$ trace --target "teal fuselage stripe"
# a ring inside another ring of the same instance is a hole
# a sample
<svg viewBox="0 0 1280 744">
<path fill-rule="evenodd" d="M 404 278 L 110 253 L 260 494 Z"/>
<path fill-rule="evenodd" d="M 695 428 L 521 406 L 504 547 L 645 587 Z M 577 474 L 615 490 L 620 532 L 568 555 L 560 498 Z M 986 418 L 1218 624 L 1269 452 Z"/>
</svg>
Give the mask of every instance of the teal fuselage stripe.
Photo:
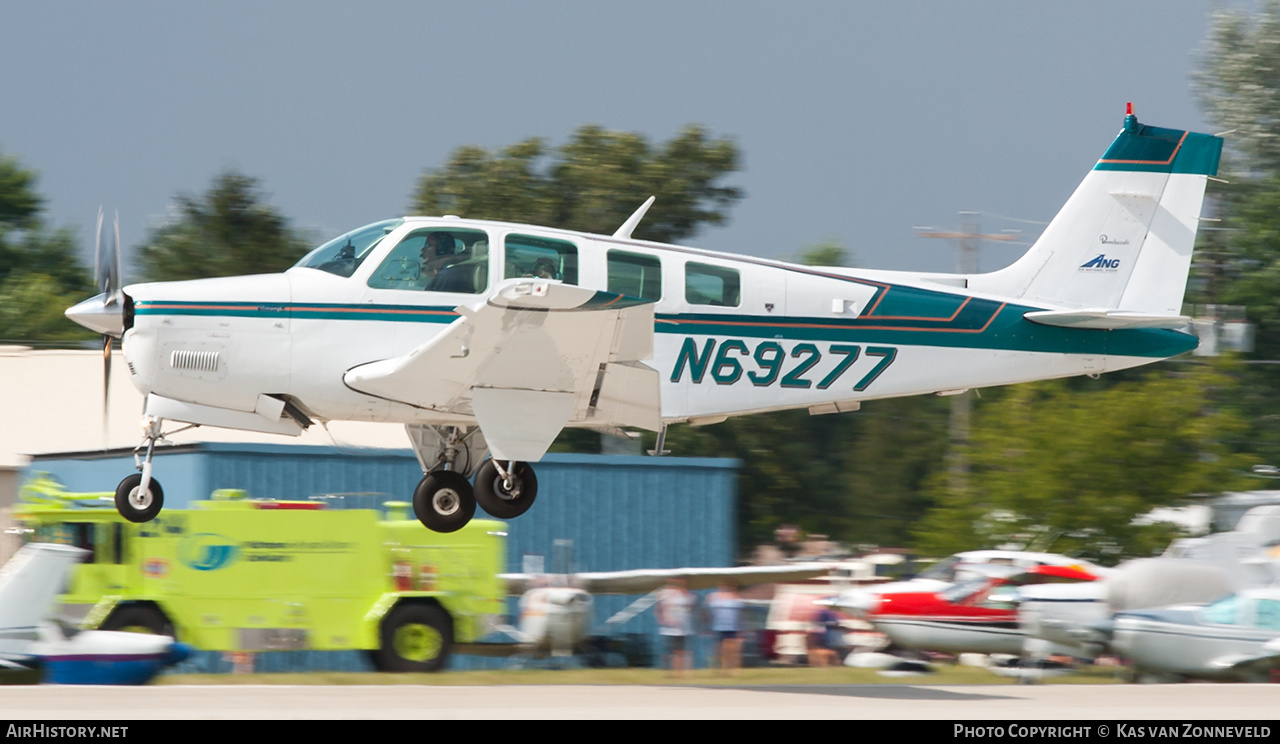
<svg viewBox="0 0 1280 744">
<path fill-rule="evenodd" d="M 874 317 L 839 321 L 797 318 L 779 319 L 763 317 L 725 319 L 722 315 L 719 322 L 698 316 L 678 315 L 658 315 L 655 333 L 700 336 L 720 336 L 905 346 L 923 346 L 1073 354 L 1166 358 L 1193 350 L 1199 343 L 1194 335 L 1166 329 L 1130 329 L 1120 330 L 1074 329 L 1044 325 L 1025 320 L 1021 315 L 1036 308 L 1005 306 L 983 327 L 974 328 L 971 323 L 938 323 L 932 328 L 930 323 L 878 320 Z"/>
<path fill-rule="evenodd" d="M 1040 309 L 948 294 L 920 292 L 931 296 L 929 302 L 879 307 L 871 313 L 857 318 L 783 317 L 754 315 L 681 313 L 656 315 L 655 334 L 709 336 L 907 346 L 924 346 L 1055 353 L 1165 358 L 1196 349 L 1197 339 L 1190 334 L 1164 329 L 1095 330 L 1054 327 L 1027 321 L 1022 314 Z M 134 314 L 142 316 L 168 315 L 316 320 L 407 322 L 449 324 L 459 316 L 448 306 L 359 305 L 321 304 L 154 302 L 137 302 Z"/>
</svg>

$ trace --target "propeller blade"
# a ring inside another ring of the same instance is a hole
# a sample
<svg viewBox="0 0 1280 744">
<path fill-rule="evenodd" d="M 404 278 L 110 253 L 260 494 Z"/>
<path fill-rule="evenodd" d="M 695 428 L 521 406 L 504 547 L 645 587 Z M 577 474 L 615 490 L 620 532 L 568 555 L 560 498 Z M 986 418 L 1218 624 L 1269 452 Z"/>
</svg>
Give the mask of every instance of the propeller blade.
<svg viewBox="0 0 1280 744">
<path fill-rule="evenodd" d="M 111 371 L 111 357 L 112 337 L 104 334 L 103 339 L 103 388 L 102 411 L 102 440 L 104 449 L 108 448 L 109 416 L 109 391 Z"/>
<path fill-rule="evenodd" d="M 114 215 L 114 231 L 109 264 L 110 271 L 109 276 L 109 286 L 108 291 L 113 302 L 119 299 L 121 292 L 122 284 L 121 255 L 118 211 Z"/>
<path fill-rule="evenodd" d="M 103 209 L 100 205 L 95 230 L 95 244 L 94 253 L 95 257 L 94 276 L 95 285 L 100 293 L 105 292 L 103 274 L 104 263 L 102 231 L 104 216 Z"/>
<path fill-rule="evenodd" d="M 104 211 L 100 205 L 95 233 L 95 257 L 94 280 L 100 293 L 98 297 L 69 310 L 68 318 L 78 311 L 93 317 L 71 318 L 85 326 L 84 320 L 90 320 L 88 327 L 104 331 L 115 330 L 116 325 L 120 325 L 119 333 L 123 333 L 121 300 L 122 294 L 120 242 L 118 211 L 114 215 L 112 232 L 109 241 L 103 239 Z M 109 419 L 109 394 L 111 370 L 112 338 L 111 333 L 103 333 L 103 373 L 102 426 L 103 448 L 108 447 Z"/>
<path fill-rule="evenodd" d="M 104 223 L 104 212 L 100 206 L 97 223 L 95 242 L 95 260 L 94 279 L 99 292 L 107 295 L 107 304 L 112 304 L 118 299 L 121 286 L 121 268 L 118 212 L 114 219 L 114 228 L 109 241 L 104 239 L 103 233 Z"/>
</svg>

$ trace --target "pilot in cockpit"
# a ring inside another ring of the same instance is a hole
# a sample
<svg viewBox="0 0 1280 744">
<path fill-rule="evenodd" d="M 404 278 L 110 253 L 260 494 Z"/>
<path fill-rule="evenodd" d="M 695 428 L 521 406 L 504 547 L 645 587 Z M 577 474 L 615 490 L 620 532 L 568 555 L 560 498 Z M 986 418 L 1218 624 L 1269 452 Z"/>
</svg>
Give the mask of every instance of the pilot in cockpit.
<svg viewBox="0 0 1280 744">
<path fill-rule="evenodd" d="M 429 289 L 442 270 L 454 261 L 455 244 L 451 235 L 447 232 L 434 232 L 428 235 L 421 250 L 421 270 L 420 279 Z"/>
</svg>

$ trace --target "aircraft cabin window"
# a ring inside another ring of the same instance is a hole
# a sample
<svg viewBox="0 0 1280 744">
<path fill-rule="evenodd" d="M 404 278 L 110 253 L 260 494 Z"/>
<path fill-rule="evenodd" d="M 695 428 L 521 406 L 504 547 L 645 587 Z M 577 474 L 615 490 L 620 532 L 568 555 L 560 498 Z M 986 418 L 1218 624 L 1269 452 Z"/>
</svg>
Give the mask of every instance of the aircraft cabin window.
<svg viewBox="0 0 1280 744">
<path fill-rule="evenodd" d="M 716 306 L 737 307 L 740 303 L 740 276 L 737 270 L 693 262 L 688 262 L 686 266 L 685 293 L 686 301 L 691 304 Z"/>
<path fill-rule="evenodd" d="M 1234 625 L 1238 624 L 1238 613 L 1240 606 L 1239 596 L 1230 595 L 1207 606 L 1203 610 L 1203 615 L 1208 622 L 1219 624 Z"/>
<path fill-rule="evenodd" d="M 312 268 L 349 278 L 383 238 L 402 223 L 402 218 L 378 222 L 359 228 L 327 242 L 311 251 L 298 262 L 294 267 Z"/>
<path fill-rule="evenodd" d="M 484 291 L 488 284 L 489 251 L 487 233 L 477 230 L 442 228 L 424 228 L 410 233 L 396 245 L 369 278 L 368 286 L 372 288 L 476 294 Z"/>
<path fill-rule="evenodd" d="M 1280 599 L 1271 599 L 1259 598 L 1255 604 L 1254 625 L 1267 630 L 1280 630 Z"/>
<path fill-rule="evenodd" d="M 615 250 L 609 250 L 607 256 L 607 272 L 608 278 L 607 291 L 637 298 L 657 301 L 661 299 L 662 290 L 660 261 L 655 257 Z"/>
<path fill-rule="evenodd" d="M 504 278 L 523 277 L 538 277 L 559 280 L 567 284 L 578 285 L 578 251 L 575 245 L 567 241 L 523 235 L 512 235 L 506 237 L 505 241 L 506 253 Z"/>
</svg>

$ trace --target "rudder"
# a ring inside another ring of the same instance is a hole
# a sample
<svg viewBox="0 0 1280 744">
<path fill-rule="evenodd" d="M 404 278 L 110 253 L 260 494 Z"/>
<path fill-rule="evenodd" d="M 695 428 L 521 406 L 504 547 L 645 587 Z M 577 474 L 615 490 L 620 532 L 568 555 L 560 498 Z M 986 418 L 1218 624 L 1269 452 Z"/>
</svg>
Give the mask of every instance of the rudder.
<svg viewBox="0 0 1280 744">
<path fill-rule="evenodd" d="M 1216 174 L 1223 142 L 1220 137 L 1139 124 L 1130 107 L 1122 131 L 1029 251 L 1018 261 L 1002 270 L 971 278 L 970 287 L 1043 305 L 1065 308 L 1110 309 L 1153 316 L 1177 316 L 1181 309 L 1207 178 Z"/>
</svg>

